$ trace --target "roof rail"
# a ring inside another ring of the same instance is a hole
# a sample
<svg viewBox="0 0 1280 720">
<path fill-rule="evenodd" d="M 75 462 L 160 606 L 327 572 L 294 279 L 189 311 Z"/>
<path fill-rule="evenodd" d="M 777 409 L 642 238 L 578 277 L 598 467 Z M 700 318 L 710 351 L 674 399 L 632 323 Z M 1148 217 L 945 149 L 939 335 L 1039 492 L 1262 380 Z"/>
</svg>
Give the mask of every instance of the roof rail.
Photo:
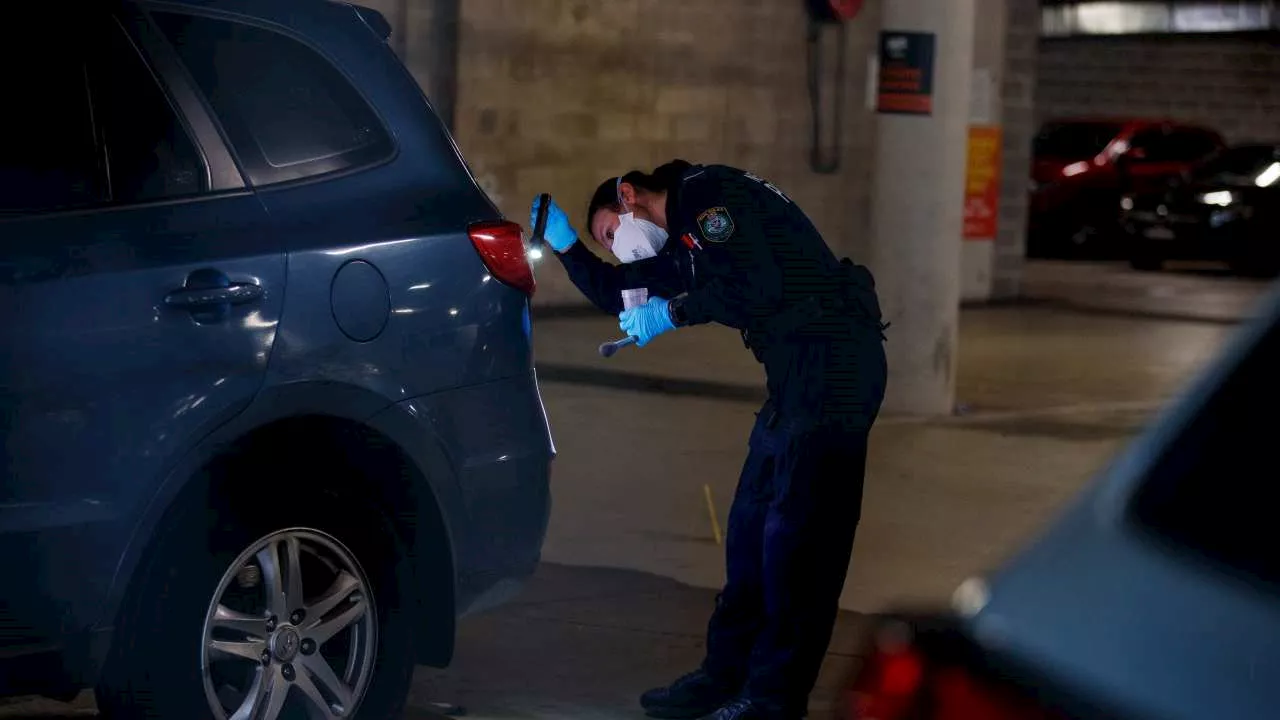
<svg viewBox="0 0 1280 720">
<path fill-rule="evenodd" d="M 343 2 L 347 5 L 352 8 L 367 26 L 372 30 L 384 41 L 388 40 L 392 33 L 392 26 L 383 15 L 381 12 L 369 7 L 348 2 Z"/>
</svg>

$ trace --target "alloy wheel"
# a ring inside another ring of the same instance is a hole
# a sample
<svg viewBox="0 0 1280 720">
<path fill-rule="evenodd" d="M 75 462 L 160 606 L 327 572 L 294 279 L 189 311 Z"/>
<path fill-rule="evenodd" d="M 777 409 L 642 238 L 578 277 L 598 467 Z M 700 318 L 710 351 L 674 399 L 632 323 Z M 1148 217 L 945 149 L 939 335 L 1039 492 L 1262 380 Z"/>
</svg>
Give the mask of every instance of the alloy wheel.
<svg viewBox="0 0 1280 720">
<path fill-rule="evenodd" d="M 371 681 L 378 639 L 375 603 L 367 577 L 352 552 L 334 538 L 316 530 L 297 528 L 275 532 L 256 541 L 235 560 L 221 578 L 207 612 L 203 627 L 202 676 L 206 698 L 216 720 L 328 720 L 352 717 Z"/>
</svg>

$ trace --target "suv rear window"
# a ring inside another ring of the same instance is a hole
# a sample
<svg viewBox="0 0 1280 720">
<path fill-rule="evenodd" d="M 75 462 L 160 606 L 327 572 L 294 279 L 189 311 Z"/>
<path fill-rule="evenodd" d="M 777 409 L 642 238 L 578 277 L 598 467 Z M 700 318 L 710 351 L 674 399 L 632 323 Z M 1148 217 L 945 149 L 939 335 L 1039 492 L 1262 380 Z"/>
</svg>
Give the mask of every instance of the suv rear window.
<svg viewBox="0 0 1280 720">
<path fill-rule="evenodd" d="M 1121 124 L 1097 122 L 1061 122 L 1047 124 L 1035 138 L 1033 150 L 1036 157 L 1070 160 L 1079 160 L 1092 158 L 1102 151 L 1118 135 L 1122 128 Z"/>
<path fill-rule="evenodd" d="M 169 38 L 219 118 L 252 184 L 259 186 L 321 175 L 376 163 L 391 155 L 393 143 L 374 112 L 348 80 L 326 58 L 296 39 L 257 26 L 205 17 L 156 11 L 152 18 Z"/>
<path fill-rule="evenodd" d="M 1273 322 L 1271 329 L 1192 420 L 1157 462 L 1135 497 L 1130 511 L 1139 524 L 1162 538 L 1250 580 L 1280 586 L 1280 525 L 1275 522 L 1275 432 L 1274 411 L 1280 399 L 1280 323 Z"/>
</svg>

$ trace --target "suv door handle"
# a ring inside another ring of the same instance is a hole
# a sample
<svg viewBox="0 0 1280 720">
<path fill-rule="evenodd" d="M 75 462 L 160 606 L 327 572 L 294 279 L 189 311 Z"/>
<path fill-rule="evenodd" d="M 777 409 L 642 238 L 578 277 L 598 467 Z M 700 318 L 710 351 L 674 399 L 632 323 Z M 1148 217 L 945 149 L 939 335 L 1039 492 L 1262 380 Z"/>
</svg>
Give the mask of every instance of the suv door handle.
<svg viewBox="0 0 1280 720">
<path fill-rule="evenodd" d="M 201 288 L 176 290 L 165 296 L 165 304 L 171 307 L 193 310 L 222 304 L 239 305 L 258 300 L 264 294 L 261 286 L 250 283 L 233 283 L 224 287 Z"/>
<path fill-rule="evenodd" d="M 259 300 L 264 294 L 263 287 L 254 283 L 232 282 L 226 274 L 216 269 L 201 269 L 189 273 L 182 288 L 168 293 L 164 299 L 165 306 L 188 311 L 197 324 L 208 324 L 228 320 L 232 306 L 241 305 Z"/>
</svg>

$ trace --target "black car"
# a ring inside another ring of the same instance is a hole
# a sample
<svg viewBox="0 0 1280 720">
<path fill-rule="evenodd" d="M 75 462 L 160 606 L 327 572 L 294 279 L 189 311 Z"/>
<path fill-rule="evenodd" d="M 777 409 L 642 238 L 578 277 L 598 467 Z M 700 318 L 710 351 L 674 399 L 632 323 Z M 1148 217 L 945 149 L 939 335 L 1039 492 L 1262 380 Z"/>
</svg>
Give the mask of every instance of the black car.
<svg viewBox="0 0 1280 720">
<path fill-rule="evenodd" d="M 1274 275 L 1280 273 L 1280 246 L 1273 239 L 1280 226 L 1280 145 L 1255 144 L 1232 147 L 1206 161 L 1158 192 L 1127 196 L 1122 199 L 1121 222 L 1128 239 L 1130 263 L 1137 269 L 1158 270 L 1168 260 L 1226 261 L 1236 273 L 1252 275 Z"/>
</svg>

